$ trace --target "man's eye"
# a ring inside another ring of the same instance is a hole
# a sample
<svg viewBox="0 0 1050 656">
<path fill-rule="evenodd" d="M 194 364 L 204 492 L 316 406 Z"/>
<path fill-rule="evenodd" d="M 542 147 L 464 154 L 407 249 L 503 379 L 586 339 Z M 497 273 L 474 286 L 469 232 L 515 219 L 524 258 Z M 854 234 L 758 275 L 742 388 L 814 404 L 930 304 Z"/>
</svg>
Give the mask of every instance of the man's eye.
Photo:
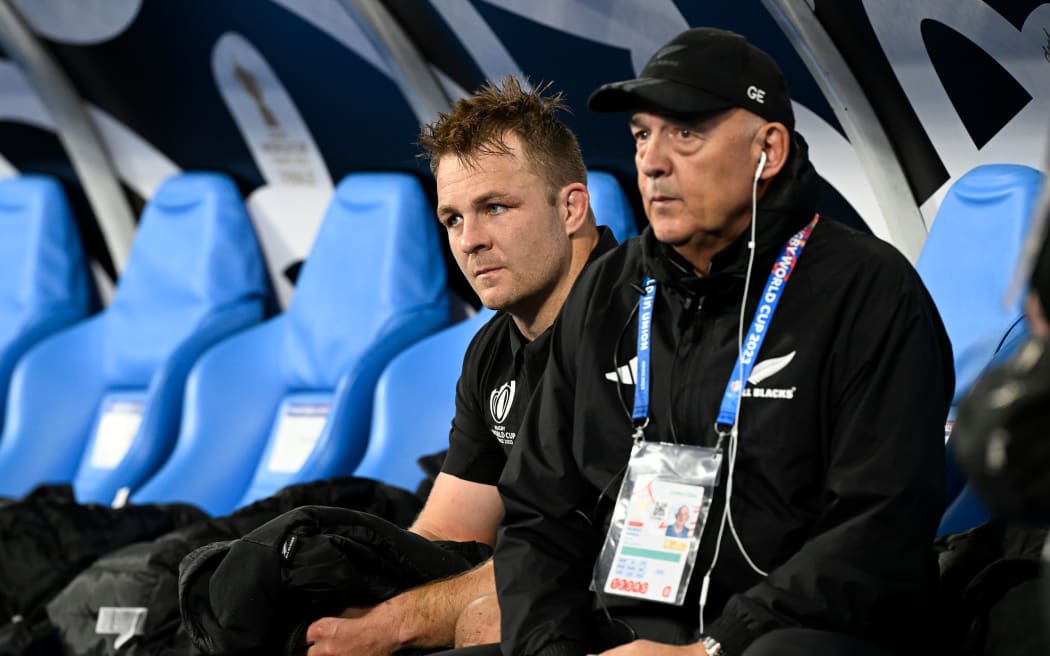
<svg viewBox="0 0 1050 656">
<path fill-rule="evenodd" d="M 501 214 L 505 212 L 507 208 L 505 205 L 497 204 L 491 204 L 487 207 L 489 215 L 496 215 Z"/>
<path fill-rule="evenodd" d="M 682 138 L 689 138 L 693 136 L 693 132 L 687 128 L 680 128 L 678 131 L 679 136 Z"/>
<path fill-rule="evenodd" d="M 452 228 L 457 226 L 463 221 L 462 216 L 458 215 L 454 215 L 444 218 L 443 223 L 446 228 Z"/>
<path fill-rule="evenodd" d="M 634 141 L 642 141 L 648 138 L 651 133 L 647 130 L 639 130 L 633 133 Z"/>
</svg>

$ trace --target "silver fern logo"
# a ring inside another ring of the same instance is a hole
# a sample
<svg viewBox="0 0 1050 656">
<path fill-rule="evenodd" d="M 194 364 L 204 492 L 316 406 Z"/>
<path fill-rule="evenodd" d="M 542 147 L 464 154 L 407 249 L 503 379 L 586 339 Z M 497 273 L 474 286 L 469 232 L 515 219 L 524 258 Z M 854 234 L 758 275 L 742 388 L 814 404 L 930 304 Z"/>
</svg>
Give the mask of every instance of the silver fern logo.
<svg viewBox="0 0 1050 656">
<path fill-rule="evenodd" d="M 797 351 L 793 351 L 785 356 L 770 358 L 756 364 L 753 368 L 748 378 L 750 384 L 755 385 L 778 373 L 788 366 L 795 356 Z"/>
<path fill-rule="evenodd" d="M 514 400 L 516 385 L 516 381 L 511 380 L 491 392 L 490 397 L 490 411 L 494 421 L 498 425 L 504 424 Z"/>
<path fill-rule="evenodd" d="M 796 355 L 796 350 L 786 355 L 767 359 L 755 364 L 747 380 L 751 387 L 746 387 L 742 392 L 742 397 L 747 398 L 782 399 L 793 399 L 797 388 L 793 386 L 789 388 L 768 388 L 758 387 L 758 384 L 781 372 L 790 364 Z"/>
</svg>

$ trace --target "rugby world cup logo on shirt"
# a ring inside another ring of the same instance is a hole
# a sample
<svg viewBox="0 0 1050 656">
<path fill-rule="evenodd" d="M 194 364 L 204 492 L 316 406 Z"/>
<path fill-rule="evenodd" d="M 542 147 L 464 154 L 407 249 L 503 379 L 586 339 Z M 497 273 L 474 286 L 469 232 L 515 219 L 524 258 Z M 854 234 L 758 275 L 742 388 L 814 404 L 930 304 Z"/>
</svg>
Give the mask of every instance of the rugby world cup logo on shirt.
<svg viewBox="0 0 1050 656">
<path fill-rule="evenodd" d="M 490 395 L 490 412 L 495 424 L 490 430 L 499 441 L 504 444 L 513 444 L 516 432 L 507 432 L 505 422 L 515 399 L 516 381 L 512 380 L 493 390 Z"/>
</svg>

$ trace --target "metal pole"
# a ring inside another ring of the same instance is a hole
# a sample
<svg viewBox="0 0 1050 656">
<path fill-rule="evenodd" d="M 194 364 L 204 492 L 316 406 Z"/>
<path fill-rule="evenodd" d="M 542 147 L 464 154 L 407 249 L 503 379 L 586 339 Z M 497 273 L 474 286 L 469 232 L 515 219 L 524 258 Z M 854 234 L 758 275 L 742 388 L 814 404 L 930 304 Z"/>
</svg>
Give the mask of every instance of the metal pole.
<svg viewBox="0 0 1050 656">
<path fill-rule="evenodd" d="M 439 113 L 449 111 L 453 103 L 419 52 L 393 16 L 379 0 L 340 0 L 344 7 L 359 24 L 388 64 L 395 83 L 409 104 L 420 123 L 429 124 L 437 119 Z"/>
<path fill-rule="evenodd" d="M 109 156 L 81 99 L 65 75 L 9 1 L 0 0 L 0 46 L 24 72 L 27 79 L 51 114 L 60 140 L 81 183 L 106 242 L 116 273 L 120 274 L 126 262 L 136 227 L 134 216 Z"/>
<path fill-rule="evenodd" d="M 781 28 L 810 71 L 834 111 L 858 157 L 876 197 L 895 245 L 915 264 L 920 254 L 928 229 L 892 146 L 878 118 L 858 82 L 829 36 L 815 16 L 809 3 L 802 0 L 761 0 Z"/>
</svg>

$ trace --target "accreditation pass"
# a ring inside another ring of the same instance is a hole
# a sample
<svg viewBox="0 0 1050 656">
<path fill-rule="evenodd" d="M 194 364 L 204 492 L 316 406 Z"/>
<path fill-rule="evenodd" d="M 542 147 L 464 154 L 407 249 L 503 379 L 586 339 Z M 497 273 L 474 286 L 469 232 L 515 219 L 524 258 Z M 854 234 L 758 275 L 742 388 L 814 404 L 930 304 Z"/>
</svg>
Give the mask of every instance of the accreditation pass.
<svg viewBox="0 0 1050 656">
<path fill-rule="evenodd" d="M 620 538 L 604 589 L 605 593 L 675 604 L 679 587 L 684 584 L 683 574 L 695 556 L 695 550 L 690 548 L 698 537 L 703 521 L 701 512 L 704 496 L 704 487 L 665 480 L 640 478 L 632 492 Z"/>
</svg>

